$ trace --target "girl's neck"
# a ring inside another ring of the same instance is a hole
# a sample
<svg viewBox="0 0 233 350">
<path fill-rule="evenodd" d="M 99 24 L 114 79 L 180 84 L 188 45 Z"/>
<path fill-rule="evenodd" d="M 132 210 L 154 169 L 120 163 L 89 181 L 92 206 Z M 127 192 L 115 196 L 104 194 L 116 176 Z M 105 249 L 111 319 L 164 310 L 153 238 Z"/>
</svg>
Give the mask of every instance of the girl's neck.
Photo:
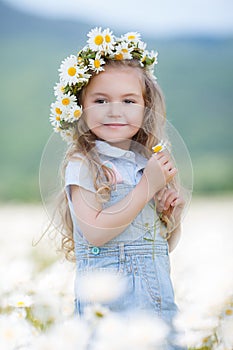
<svg viewBox="0 0 233 350">
<path fill-rule="evenodd" d="M 105 142 L 106 142 L 110 145 L 114 147 L 121 148 L 119 149 L 129 150 L 131 145 L 131 139 L 126 139 L 128 140 L 123 139 L 125 140 L 120 140 L 118 141 L 114 140 L 114 142 L 109 141 L 105 140 L 101 140 Z"/>
</svg>

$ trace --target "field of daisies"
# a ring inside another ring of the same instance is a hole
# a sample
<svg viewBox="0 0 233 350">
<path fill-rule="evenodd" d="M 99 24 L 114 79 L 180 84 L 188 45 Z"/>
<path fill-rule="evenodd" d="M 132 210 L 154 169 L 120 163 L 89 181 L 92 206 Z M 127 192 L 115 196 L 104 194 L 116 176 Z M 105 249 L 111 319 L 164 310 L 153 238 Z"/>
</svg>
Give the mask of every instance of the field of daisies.
<svg viewBox="0 0 233 350">
<path fill-rule="evenodd" d="M 55 242 L 46 236 L 36 245 L 47 223 L 47 217 L 42 205 L 0 205 L 1 234 L 0 239 L 0 349 L 5 350 L 110 350 L 143 350 L 160 349 L 167 334 L 167 327 L 159 320 L 151 319 L 149 315 L 141 314 L 131 315 L 126 319 L 112 313 L 102 306 L 103 302 L 116 298 L 123 290 L 124 286 L 114 275 L 93 275 L 87 280 L 83 280 L 83 293 L 92 296 L 94 306 L 86 310 L 85 318 L 81 320 L 73 317 L 73 306 L 74 264 L 68 262 L 56 252 Z M 224 198 L 194 199 L 183 224 L 183 236 L 177 248 L 171 255 L 172 277 L 180 313 L 175 322 L 178 336 L 177 342 L 188 345 L 189 349 L 200 349 L 229 350 L 233 348 L 233 281 L 232 277 L 233 265 L 233 233 L 232 229 L 233 197 Z"/>
</svg>

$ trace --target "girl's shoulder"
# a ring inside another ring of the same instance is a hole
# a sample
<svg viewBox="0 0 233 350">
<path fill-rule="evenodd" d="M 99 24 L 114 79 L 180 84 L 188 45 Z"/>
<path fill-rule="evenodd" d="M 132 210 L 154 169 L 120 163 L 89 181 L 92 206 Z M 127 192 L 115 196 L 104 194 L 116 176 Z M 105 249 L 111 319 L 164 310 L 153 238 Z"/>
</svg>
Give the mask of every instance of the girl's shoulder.
<svg viewBox="0 0 233 350">
<path fill-rule="evenodd" d="M 78 162 L 83 161 L 85 160 L 85 156 L 81 153 L 76 152 L 74 153 L 69 157 L 68 164 L 74 162 Z"/>
<path fill-rule="evenodd" d="M 65 172 L 65 186 L 76 185 L 84 188 L 93 192 L 95 192 L 96 191 L 94 187 L 93 180 L 87 161 L 85 158 L 85 156 L 79 153 L 74 153 L 70 158 L 67 164 Z"/>
</svg>

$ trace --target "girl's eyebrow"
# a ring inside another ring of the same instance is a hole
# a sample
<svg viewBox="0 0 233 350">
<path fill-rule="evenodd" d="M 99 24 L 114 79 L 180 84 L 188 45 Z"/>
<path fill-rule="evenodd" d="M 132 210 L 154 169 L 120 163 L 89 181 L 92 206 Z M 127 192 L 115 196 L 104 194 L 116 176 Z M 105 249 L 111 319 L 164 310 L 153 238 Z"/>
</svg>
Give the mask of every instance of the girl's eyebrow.
<svg viewBox="0 0 233 350">
<path fill-rule="evenodd" d="M 139 94 L 132 92 L 128 93 L 126 93 L 120 96 L 123 97 L 131 97 L 129 96 L 136 97 L 142 97 Z M 109 96 L 111 95 L 105 92 L 95 92 L 90 94 L 92 96 Z"/>
<path fill-rule="evenodd" d="M 104 96 L 108 96 L 108 94 L 103 92 L 96 92 L 89 94 L 92 96 L 101 96 L 99 95 Z"/>
<path fill-rule="evenodd" d="M 130 97 L 128 96 L 136 97 L 140 97 L 142 96 L 136 93 L 132 92 L 133 93 L 127 93 L 121 96 L 124 97 Z"/>
</svg>

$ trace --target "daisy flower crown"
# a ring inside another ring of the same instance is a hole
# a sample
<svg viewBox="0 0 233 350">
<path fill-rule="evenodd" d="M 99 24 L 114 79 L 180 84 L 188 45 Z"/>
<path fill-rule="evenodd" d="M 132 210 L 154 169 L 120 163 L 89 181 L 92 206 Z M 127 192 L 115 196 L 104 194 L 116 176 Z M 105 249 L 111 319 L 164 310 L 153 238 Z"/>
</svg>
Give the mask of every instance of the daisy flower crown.
<svg viewBox="0 0 233 350">
<path fill-rule="evenodd" d="M 129 32 L 123 35 L 119 38 L 115 37 L 110 29 L 104 29 L 95 27 L 87 35 L 87 45 L 79 52 L 77 56 L 71 55 L 63 60 L 59 69 L 59 75 L 60 81 L 55 85 L 54 90 L 56 101 L 51 104 L 51 108 L 50 121 L 55 132 L 60 133 L 62 138 L 69 143 L 73 141 L 75 127 L 82 113 L 82 108 L 77 101 L 77 94 L 84 86 L 88 84 L 90 78 L 94 75 L 104 70 L 104 66 L 108 60 L 130 60 L 137 59 L 142 67 L 147 67 L 149 71 L 153 74 L 154 66 L 157 62 L 157 52 L 146 50 L 146 44 L 141 41 L 139 32 Z"/>
</svg>

